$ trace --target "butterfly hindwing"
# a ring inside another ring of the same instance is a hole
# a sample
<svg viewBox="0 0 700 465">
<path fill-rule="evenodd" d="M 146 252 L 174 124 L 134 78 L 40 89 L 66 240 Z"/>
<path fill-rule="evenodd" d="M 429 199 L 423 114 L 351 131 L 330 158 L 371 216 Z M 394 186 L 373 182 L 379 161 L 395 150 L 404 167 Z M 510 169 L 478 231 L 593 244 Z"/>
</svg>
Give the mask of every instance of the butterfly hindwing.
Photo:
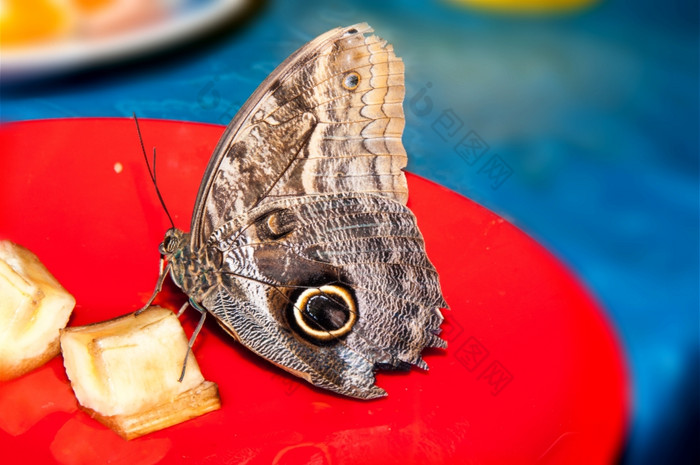
<svg viewBox="0 0 700 465">
<path fill-rule="evenodd" d="M 438 309 L 445 306 L 440 290 L 437 273 L 425 255 L 423 240 L 411 212 L 399 202 L 371 194 L 337 194 L 276 200 L 259 207 L 223 226 L 213 234 L 208 245 L 217 248 L 222 256 L 221 287 L 203 303 L 242 343 L 274 363 L 316 384 L 347 395 L 371 399 L 385 393 L 374 385 L 373 370 L 378 367 L 401 368 L 413 364 L 426 368 L 420 353 L 427 346 L 443 347 L 444 343 L 437 335 L 442 318 Z M 356 319 L 350 331 L 336 338 L 310 337 L 295 320 L 294 310 L 305 311 L 299 302 L 300 292 L 323 289 L 326 285 L 348 290 Z"/>
</svg>

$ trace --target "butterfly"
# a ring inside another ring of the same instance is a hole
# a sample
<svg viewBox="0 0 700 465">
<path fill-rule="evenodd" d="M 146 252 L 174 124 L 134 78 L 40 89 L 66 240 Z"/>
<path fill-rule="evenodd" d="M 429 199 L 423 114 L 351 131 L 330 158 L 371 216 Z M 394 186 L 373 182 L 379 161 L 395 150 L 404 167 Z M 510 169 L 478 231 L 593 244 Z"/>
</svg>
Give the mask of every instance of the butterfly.
<svg viewBox="0 0 700 465">
<path fill-rule="evenodd" d="M 401 139 L 404 123 L 404 66 L 389 44 L 370 33 L 372 29 L 365 23 L 325 32 L 292 54 L 260 85 L 227 127 L 209 162 L 197 196 L 189 234 L 173 227 L 168 230 L 160 246 L 161 271 L 154 298 L 167 274 L 189 297 L 187 304 L 203 313 L 194 336 L 209 313 L 233 338 L 263 358 L 317 386 L 354 398 L 373 399 L 387 394 L 374 383 L 376 369 L 428 368 L 420 353 L 427 347 L 446 348 L 446 342 L 440 338 L 441 308 L 447 307 L 440 288 L 438 273 L 426 255 L 424 241 L 411 211 L 406 206 L 408 191 L 403 169 L 408 161 Z"/>
</svg>

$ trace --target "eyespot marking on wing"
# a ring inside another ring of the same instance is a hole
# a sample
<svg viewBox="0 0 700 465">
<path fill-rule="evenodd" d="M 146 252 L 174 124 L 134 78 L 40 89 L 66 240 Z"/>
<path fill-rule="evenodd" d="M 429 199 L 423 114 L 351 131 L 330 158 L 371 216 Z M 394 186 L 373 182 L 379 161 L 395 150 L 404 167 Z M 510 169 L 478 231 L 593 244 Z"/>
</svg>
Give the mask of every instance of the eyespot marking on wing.
<svg viewBox="0 0 700 465">
<path fill-rule="evenodd" d="M 349 291 L 340 285 L 325 285 L 320 287 L 306 289 L 299 295 L 294 303 L 292 312 L 295 324 L 303 335 L 317 341 L 325 342 L 332 341 L 349 333 L 357 320 L 357 309 L 355 300 Z"/>
<path fill-rule="evenodd" d="M 360 74 L 355 71 L 352 71 L 345 74 L 343 78 L 342 83 L 343 87 L 348 90 L 353 90 L 357 89 L 360 83 L 361 79 Z"/>
</svg>

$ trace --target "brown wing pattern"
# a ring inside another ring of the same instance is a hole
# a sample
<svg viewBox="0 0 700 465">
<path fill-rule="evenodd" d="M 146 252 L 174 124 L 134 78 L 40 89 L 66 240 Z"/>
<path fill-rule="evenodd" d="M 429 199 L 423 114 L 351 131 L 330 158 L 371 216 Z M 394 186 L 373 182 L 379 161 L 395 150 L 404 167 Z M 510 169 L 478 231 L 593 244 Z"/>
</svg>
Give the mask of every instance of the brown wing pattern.
<svg viewBox="0 0 700 465">
<path fill-rule="evenodd" d="M 372 193 L 388 197 L 405 204 L 407 197 L 406 181 L 403 172 L 407 159 L 401 140 L 404 123 L 402 104 L 404 95 L 403 62 L 395 56 L 392 46 L 373 35 L 364 35 L 372 30 L 367 24 L 335 29 L 308 43 L 282 63 L 261 85 L 226 129 L 211 159 L 199 191 L 192 222 L 192 245 L 196 248 L 204 244 L 212 233 L 223 224 L 253 208 L 283 197 L 341 193 Z"/>
<path fill-rule="evenodd" d="M 395 201 L 376 195 L 344 194 L 278 199 L 251 210 L 248 217 L 236 218 L 212 235 L 209 245 L 217 248 L 222 257 L 219 282 L 202 302 L 224 327 L 248 348 L 281 367 L 317 385 L 343 394 L 361 398 L 373 398 L 386 395 L 382 389 L 374 385 L 374 369 L 401 369 L 413 365 L 428 369 L 420 354 L 427 347 L 447 347 L 439 335 L 442 317 L 438 307 L 445 307 L 437 272 L 425 254 L 424 242 L 413 215 L 407 207 Z M 356 322 L 349 333 L 320 344 L 304 335 L 291 316 L 300 289 L 317 288 L 325 284 L 339 285 L 352 290 Z"/>
</svg>

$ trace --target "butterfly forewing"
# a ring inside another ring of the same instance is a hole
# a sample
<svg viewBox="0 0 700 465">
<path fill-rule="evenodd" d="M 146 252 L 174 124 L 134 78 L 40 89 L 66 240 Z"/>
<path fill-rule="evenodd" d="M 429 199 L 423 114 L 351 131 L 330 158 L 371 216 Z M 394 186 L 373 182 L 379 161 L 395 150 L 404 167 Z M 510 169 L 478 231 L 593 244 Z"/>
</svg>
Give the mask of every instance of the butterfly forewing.
<svg viewBox="0 0 700 465">
<path fill-rule="evenodd" d="M 402 171 L 406 164 L 406 154 L 400 140 L 405 120 L 401 104 L 404 95 L 403 64 L 391 47 L 375 36 L 365 36 L 371 29 L 365 23 L 345 28 L 335 29 L 308 43 L 283 63 L 264 81 L 227 128 L 210 161 L 196 201 L 192 224 L 192 246 L 198 247 L 207 241 L 212 233 L 223 224 L 259 204 L 280 197 L 349 192 L 373 192 L 405 203 L 407 196 L 406 181 Z"/>
</svg>

